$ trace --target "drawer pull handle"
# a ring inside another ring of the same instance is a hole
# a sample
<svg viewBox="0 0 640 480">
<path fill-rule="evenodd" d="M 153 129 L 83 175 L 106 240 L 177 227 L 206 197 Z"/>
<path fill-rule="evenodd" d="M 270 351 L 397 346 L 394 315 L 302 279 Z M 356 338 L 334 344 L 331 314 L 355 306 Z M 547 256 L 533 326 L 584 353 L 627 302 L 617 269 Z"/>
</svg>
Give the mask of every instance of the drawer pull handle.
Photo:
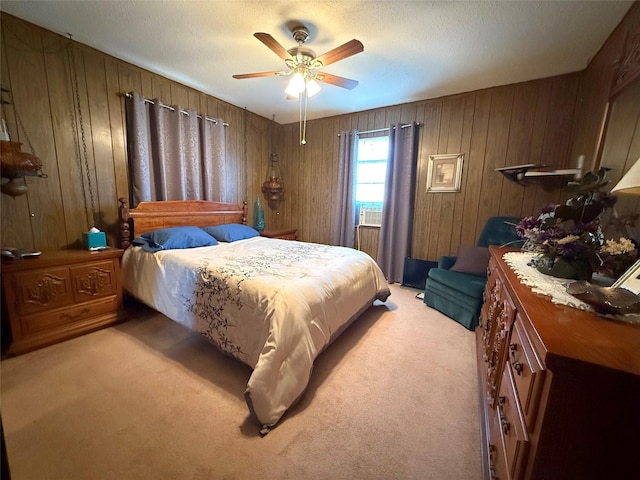
<svg viewBox="0 0 640 480">
<path fill-rule="evenodd" d="M 511 344 L 509 349 L 510 351 L 510 362 L 513 369 L 514 369 L 518 376 L 520 376 L 522 372 L 523 368 L 523 364 L 516 359 L 517 351 L 517 345 L 515 344 Z"/>
<path fill-rule="evenodd" d="M 500 395 L 497 408 L 498 418 L 504 435 L 508 435 L 510 428 L 510 424 L 505 415 L 503 411 L 503 407 L 505 402 L 505 397 L 501 396 Z"/>
<path fill-rule="evenodd" d="M 66 320 L 73 320 L 82 316 L 90 312 L 90 310 L 86 307 L 82 309 L 82 310 L 75 313 L 65 313 L 61 315 L 61 319 L 62 318 Z"/>
<path fill-rule="evenodd" d="M 496 453 L 496 446 L 492 444 L 489 444 L 489 479 L 492 480 L 497 480 L 498 478 L 495 472 L 494 461 L 494 456 Z"/>
</svg>

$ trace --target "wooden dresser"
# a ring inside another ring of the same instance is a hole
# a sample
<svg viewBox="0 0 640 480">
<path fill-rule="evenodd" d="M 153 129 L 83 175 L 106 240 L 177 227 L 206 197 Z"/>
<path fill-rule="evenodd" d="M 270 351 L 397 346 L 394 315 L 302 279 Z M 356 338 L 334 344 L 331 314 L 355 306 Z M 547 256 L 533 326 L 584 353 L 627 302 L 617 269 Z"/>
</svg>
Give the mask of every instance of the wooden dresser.
<svg viewBox="0 0 640 480">
<path fill-rule="evenodd" d="M 297 240 L 297 229 L 287 229 L 285 230 L 265 230 L 259 233 L 263 236 L 270 238 L 275 238 L 287 240 Z"/>
<path fill-rule="evenodd" d="M 11 340 L 7 354 L 19 354 L 80 335 L 116 323 L 124 318 L 122 290 L 120 275 L 120 260 L 123 250 L 111 248 L 103 251 L 69 250 L 43 253 L 40 257 L 27 259 L 12 263 L 2 263 L 3 323 L 9 321 Z"/>
<path fill-rule="evenodd" d="M 613 321 L 571 307 L 557 305 L 523 285 L 502 258 L 507 249 L 490 247 L 491 255 L 488 278 L 479 326 L 476 330 L 480 399 L 481 427 L 484 479 L 510 479 L 569 480 L 637 478 L 640 467 L 640 327 Z"/>
</svg>

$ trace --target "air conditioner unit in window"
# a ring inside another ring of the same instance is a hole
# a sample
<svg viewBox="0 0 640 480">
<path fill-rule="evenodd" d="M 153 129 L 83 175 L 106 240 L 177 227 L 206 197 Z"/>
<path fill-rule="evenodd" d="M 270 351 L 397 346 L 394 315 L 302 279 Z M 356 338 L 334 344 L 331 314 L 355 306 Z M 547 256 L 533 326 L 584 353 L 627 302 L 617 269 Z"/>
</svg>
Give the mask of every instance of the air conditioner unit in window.
<svg viewBox="0 0 640 480">
<path fill-rule="evenodd" d="M 376 207 L 361 207 L 360 209 L 358 226 L 381 226 L 382 214 L 382 208 Z"/>
</svg>

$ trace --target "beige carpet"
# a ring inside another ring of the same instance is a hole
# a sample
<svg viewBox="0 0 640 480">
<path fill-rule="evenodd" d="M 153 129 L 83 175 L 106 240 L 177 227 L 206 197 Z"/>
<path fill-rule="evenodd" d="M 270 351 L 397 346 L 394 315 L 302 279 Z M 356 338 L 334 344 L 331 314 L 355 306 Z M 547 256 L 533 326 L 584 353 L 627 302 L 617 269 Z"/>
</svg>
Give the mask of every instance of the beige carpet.
<svg viewBox="0 0 640 480">
<path fill-rule="evenodd" d="M 309 388 L 273 431 L 263 438 L 250 418 L 242 395 L 251 369 L 223 355 L 197 335 L 151 310 L 141 308 L 129 322 L 1 362 L 1 412 L 12 479 L 359 479 L 414 479 L 463 480 L 480 478 L 479 422 L 474 334 L 414 298 L 416 290 L 392 285 L 392 294 L 386 304 L 371 308 L 317 359 Z"/>
</svg>

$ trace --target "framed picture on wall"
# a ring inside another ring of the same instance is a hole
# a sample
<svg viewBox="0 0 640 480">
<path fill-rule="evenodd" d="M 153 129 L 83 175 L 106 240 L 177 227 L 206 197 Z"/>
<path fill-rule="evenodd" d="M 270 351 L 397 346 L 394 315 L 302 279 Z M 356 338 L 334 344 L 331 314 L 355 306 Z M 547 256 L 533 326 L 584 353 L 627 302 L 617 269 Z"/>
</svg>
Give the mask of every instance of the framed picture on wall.
<svg viewBox="0 0 640 480">
<path fill-rule="evenodd" d="M 427 192 L 456 192 L 460 191 L 464 154 L 443 154 L 439 155 L 429 155 L 427 178 Z"/>
</svg>

